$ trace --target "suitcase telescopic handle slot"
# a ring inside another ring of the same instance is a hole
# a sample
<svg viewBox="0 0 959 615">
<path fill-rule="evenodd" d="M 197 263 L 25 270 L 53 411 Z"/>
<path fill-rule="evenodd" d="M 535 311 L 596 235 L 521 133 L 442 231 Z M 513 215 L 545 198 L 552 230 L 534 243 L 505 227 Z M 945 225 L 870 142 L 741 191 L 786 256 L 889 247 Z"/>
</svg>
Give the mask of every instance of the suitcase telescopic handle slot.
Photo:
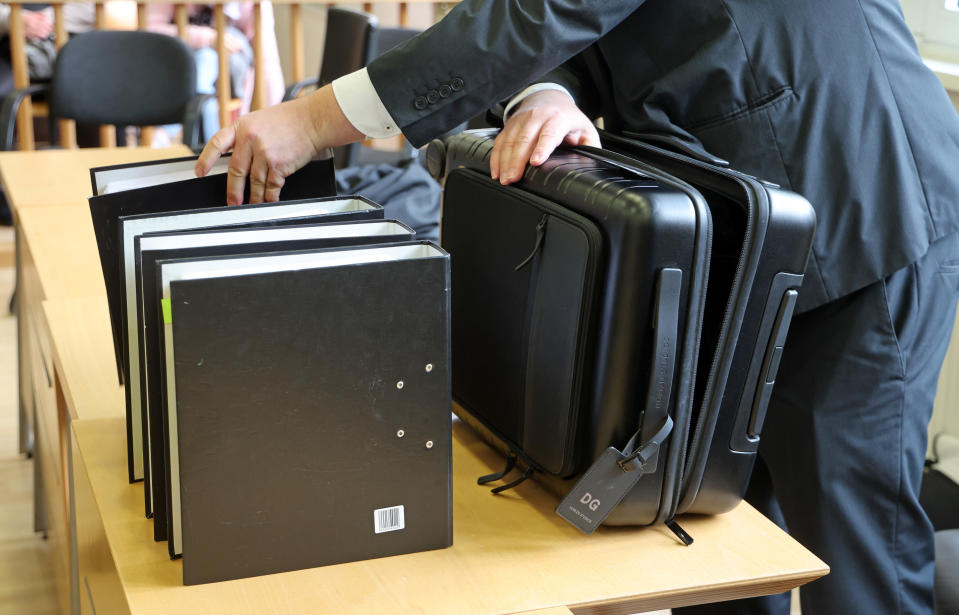
<svg viewBox="0 0 959 615">
<path fill-rule="evenodd" d="M 771 396 L 791 319 L 798 297 L 798 291 L 791 289 L 786 292 L 776 316 L 776 318 L 762 365 L 761 374 L 758 390 L 755 396 L 747 430 L 750 439 L 759 437 Z"/>
<path fill-rule="evenodd" d="M 743 389 L 729 438 L 729 450 L 736 452 L 755 452 L 759 445 L 760 435 L 771 398 L 790 323 L 798 300 L 799 289 L 803 281 L 803 275 L 779 271 L 774 277 L 770 285 L 757 334 L 754 353 L 747 370 Z"/>
</svg>

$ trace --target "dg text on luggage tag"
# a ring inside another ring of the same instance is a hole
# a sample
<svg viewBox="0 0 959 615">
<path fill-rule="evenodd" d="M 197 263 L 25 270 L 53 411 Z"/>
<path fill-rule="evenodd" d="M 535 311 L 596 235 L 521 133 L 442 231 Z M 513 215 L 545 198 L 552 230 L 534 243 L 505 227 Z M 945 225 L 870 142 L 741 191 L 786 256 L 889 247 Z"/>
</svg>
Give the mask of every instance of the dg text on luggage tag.
<svg viewBox="0 0 959 615">
<path fill-rule="evenodd" d="M 635 460 L 631 460 L 638 468 L 626 472 L 618 463 L 627 457 L 614 447 L 609 447 L 592 465 L 585 475 L 560 502 L 556 509 L 558 514 L 585 533 L 590 534 L 596 529 L 634 486 L 644 474 L 638 469 L 639 463 Z"/>
</svg>

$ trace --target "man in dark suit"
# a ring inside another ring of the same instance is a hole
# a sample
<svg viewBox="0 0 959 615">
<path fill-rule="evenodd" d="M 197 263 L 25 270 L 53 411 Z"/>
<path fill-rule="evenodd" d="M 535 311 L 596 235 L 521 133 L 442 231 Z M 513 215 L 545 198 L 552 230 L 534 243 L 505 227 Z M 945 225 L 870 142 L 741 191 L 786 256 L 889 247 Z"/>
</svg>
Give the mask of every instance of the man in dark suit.
<svg viewBox="0 0 959 615">
<path fill-rule="evenodd" d="M 698 2 L 691 0 L 528 0 L 466 1 L 428 32 L 373 62 L 367 69 L 294 102 L 248 116 L 214 136 L 201 157 L 197 172 L 204 173 L 219 155 L 233 147 L 228 194 L 238 204 L 248 175 L 252 200 L 275 200 L 284 177 L 327 146 L 400 132 L 419 146 L 556 68 L 548 77 L 566 90 L 546 86 L 514 105 L 491 160 L 492 174 L 506 184 L 520 179 L 527 163 L 538 165 L 560 142 L 598 144 L 590 119 L 601 116 L 612 130 L 664 133 L 730 161 L 733 166 L 803 194 L 817 210 L 818 230 L 765 427 L 753 500 L 774 518 L 777 508 L 758 483 L 770 475 L 790 532 L 832 566 L 832 573 L 801 591 L 806 613 L 927 613 L 933 611 L 932 529 L 918 502 L 928 422 L 940 368 L 954 320 L 959 279 L 959 119 L 935 76 L 924 67 L 896 0 L 794 0 Z"/>
</svg>

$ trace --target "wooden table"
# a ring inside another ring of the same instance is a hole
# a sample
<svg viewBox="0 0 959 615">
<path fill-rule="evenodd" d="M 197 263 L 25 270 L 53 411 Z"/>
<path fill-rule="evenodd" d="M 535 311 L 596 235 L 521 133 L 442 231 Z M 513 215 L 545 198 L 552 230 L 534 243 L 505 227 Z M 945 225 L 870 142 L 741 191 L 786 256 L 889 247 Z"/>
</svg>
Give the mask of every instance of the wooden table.
<svg viewBox="0 0 959 615">
<path fill-rule="evenodd" d="M 14 215 L 21 209 L 40 206 L 81 205 L 86 206 L 86 199 L 92 195 L 89 169 L 93 167 L 158 159 L 188 156 L 192 154 L 188 147 L 180 145 L 166 148 L 88 148 L 76 150 L 49 150 L 22 152 L 0 152 L 0 180 Z"/>
<path fill-rule="evenodd" d="M 67 579 L 71 559 L 69 505 L 69 419 L 60 413 L 57 402 L 57 383 L 52 357 L 52 344 L 41 310 L 42 301 L 48 298 L 99 295 L 104 294 L 86 198 L 91 194 L 89 167 L 190 155 L 189 148 L 178 146 L 164 149 L 134 148 L 103 148 L 0 153 L 0 179 L 12 210 L 16 233 L 18 361 L 19 370 L 20 452 L 35 455 L 35 529 L 47 533 L 59 578 Z M 67 582 L 58 585 L 62 611 L 69 612 L 71 595 L 77 592 Z"/>
<path fill-rule="evenodd" d="M 476 477 L 502 467 L 502 458 L 459 422 L 454 428 L 454 546 L 448 549 L 185 588 L 181 581 L 181 563 L 169 560 L 164 543 L 153 543 L 151 521 L 144 519 L 142 485 L 127 483 L 122 395 L 116 376 L 105 298 L 99 278 L 98 262 L 88 227 L 82 226 L 80 209 L 70 206 L 20 208 L 17 221 L 30 257 L 31 299 L 42 305 L 30 318 L 41 339 L 30 366 L 34 391 L 40 393 L 37 460 L 46 496 L 46 517 L 64 593 L 64 611 L 79 613 L 454 613 L 458 615 L 533 612 L 540 615 L 630 613 L 659 608 L 783 591 L 824 575 L 827 567 L 745 503 L 726 515 L 683 519 L 683 525 L 697 540 L 691 547 L 683 547 L 663 528 L 604 528 L 585 537 L 554 514 L 555 499 L 531 480 L 498 498 L 475 484 Z M 65 191 L 62 202 L 73 203 L 81 200 Z M 73 279 L 59 274 L 73 270 Z"/>
<path fill-rule="evenodd" d="M 241 614 L 248 613 L 455 613 L 459 615 L 523 612 L 546 607 L 567 606 L 577 613 L 626 613 L 782 591 L 824 575 L 825 565 L 745 503 L 724 516 L 683 518 L 683 525 L 697 540 L 691 547 L 681 546 L 665 528 L 603 528 L 587 537 L 554 514 L 555 498 L 531 480 L 496 498 L 474 480 L 502 466 L 503 459 L 462 422 L 454 421 L 454 545 L 447 549 L 214 584 L 182 586 L 182 562 L 169 560 L 165 543 L 153 542 L 151 522 L 144 518 L 142 484 L 127 483 L 122 394 L 115 382 L 105 300 L 103 296 L 44 301 L 44 312 L 53 342 L 53 358 L 66 414 L 72 418 L 72 458 L 81 599 L 96 603 L 96 612 Z"/>
<path fill-rule="evenodd" d="M 89 295 L 103 292 L 102 274 L 81 259 L 96 256 L 86 199 L 92 194 L 89 171 L 91 167 L 191 155 L 190 149 L 182 145 L 166 148 L 93 148 L 77 150 L 50 150 L 31 152 L 0 152 L 0 180 L 12 211 L 16 232 L 16 269 L 20 299 L 18 309 L 19 404 L 20 414 L 20 452 L 29 453 L 33 437 L 34 402 L 32 398 L 34 383 L 30 380 L 31 348 L 45 341 L 33 326 L 42 300 L 48 297 Z M 20 224 L 20 218 L 29 210 L 51 207 L 69 207 L 61 212 L 36 212 L 30 225 Z M 30 228 L 31 238 L 21 238 L 24 228 Z M 59 246 L 69 252 L 59 253 Z M 60 260 L 50 258 L 56 253 Z"/>
</svg>

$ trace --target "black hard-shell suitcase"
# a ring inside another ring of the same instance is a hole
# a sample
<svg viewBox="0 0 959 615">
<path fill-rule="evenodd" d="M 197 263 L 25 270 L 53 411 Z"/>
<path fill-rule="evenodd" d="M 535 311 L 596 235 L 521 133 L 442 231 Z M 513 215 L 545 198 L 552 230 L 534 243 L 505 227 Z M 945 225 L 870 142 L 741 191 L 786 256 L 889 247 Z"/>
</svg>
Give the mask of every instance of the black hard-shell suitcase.
<svg viewBox="0 0 959 615">
<path fill-rule="evenodd" d="M 451 283 L 453 391 L 458 404 L 488 428 L 541 477 L 573 478 L 612 442 L 623 444 L 642 426 L 644 442 L 670 417 L 676 434 L 659 453 L 655 472 L 645 477 L 622 505 L 635 524 L 668 518 L 681 474 L 681 450 L 668 444 L 685 439 L 693 393 L 711 238 L 709 211 L 696 192 L 652 169 L 643 176 L 571 154 L 554 155 L 525 189 L 505 188 L 490 180 L 487 162 L 492 141 L 482 136 L 464 135 L 450 139 L 441 240 L 451 255 Z M 652 357 L 656 334 L 668 331 L 668 352 Z M 666 324 L 656 332 L 648 325 L 656 315 Z M 556 491 L 568 491 L 570 481 L 563 481 Z M 651 372 L 658 386 L 647 387 Z"/>
<path fill-rule="evenodd" d="M 787 257 L 762 251 L 769 225 L 769 190 L 750 178 L 696 171 L 687 179 L 709 179 L 698 189 L 646 162 L 609 151 L 584 148 L 556 153 L 540 168 L 529 168 L 521 184 L 506 189 L 487 177 L 492 133 L 461 134 L 433 147 L 432 164 L 445 177 L 443 243 L 453 256 L 453 394 L 473 424 L 477 421 L 558 494 L 566 493 L 593 461 L 630 441 L 623 454 L 660 436 L 667 415 L 675 425 L 658 454 L 644 460 L 643 477 L 608 513 L 607 524 L 645 524 L 670 521 L 679 511 L 721 512 L 740 500 L 752 463 L 766 397 L 743 393 L 748 383 L 773 372 L 808 252 L 814 220 L 809 205 L 796 196 L 784 200 L 797 205 L 779 248 Z M 742 385 L 739 407 L 725 402 L 730 380 Z M 760 295 L 766 297 L 755 323 L 743 328 L 744 319 L 753 317 Z M 690 161 L 649 150 L 675 167 Z M 766 285 L 769 267 L 787 274 Z M 625 141 L 619 145 L 635 154 L 646 146 Z M 759 338 L 776 341 L 768 359 Z M 588 532 L 596 525 L 565 516 Z M 721 438 L 746 445 L 710 446 Z M 772 308 L 779 319 L 761 315 Z"/>
<path fill-rule="evenodd" d="M 728 167 L 728 162 L 687 149 L 688 156 L 673 150 L 682 144 L 674 140 L 648 135 L 672 149 L 656 146 L 642 140 L 603 133 L 602 140 L 605 148 L 654 165 L 694 185 L 707 199 L 715 217 L 721 207 L 740 206 L 747 217 L 742 251 L 736 263 L 737 273 L 733 274 L 727 312 L 729 320 L 723 352 L 715 352 L 709 380 L 714 390 L 707 389 L 699 409 L 677 512 L 718 513 L 730 510 L 742 499 L 754 461 L 762 428 L 788 330 L 811 247 L 816 224 L 814 211 L 804 197 Z M 710 284 L 721 284 L 719 267 L 713 267 Z"/>
</svg>

